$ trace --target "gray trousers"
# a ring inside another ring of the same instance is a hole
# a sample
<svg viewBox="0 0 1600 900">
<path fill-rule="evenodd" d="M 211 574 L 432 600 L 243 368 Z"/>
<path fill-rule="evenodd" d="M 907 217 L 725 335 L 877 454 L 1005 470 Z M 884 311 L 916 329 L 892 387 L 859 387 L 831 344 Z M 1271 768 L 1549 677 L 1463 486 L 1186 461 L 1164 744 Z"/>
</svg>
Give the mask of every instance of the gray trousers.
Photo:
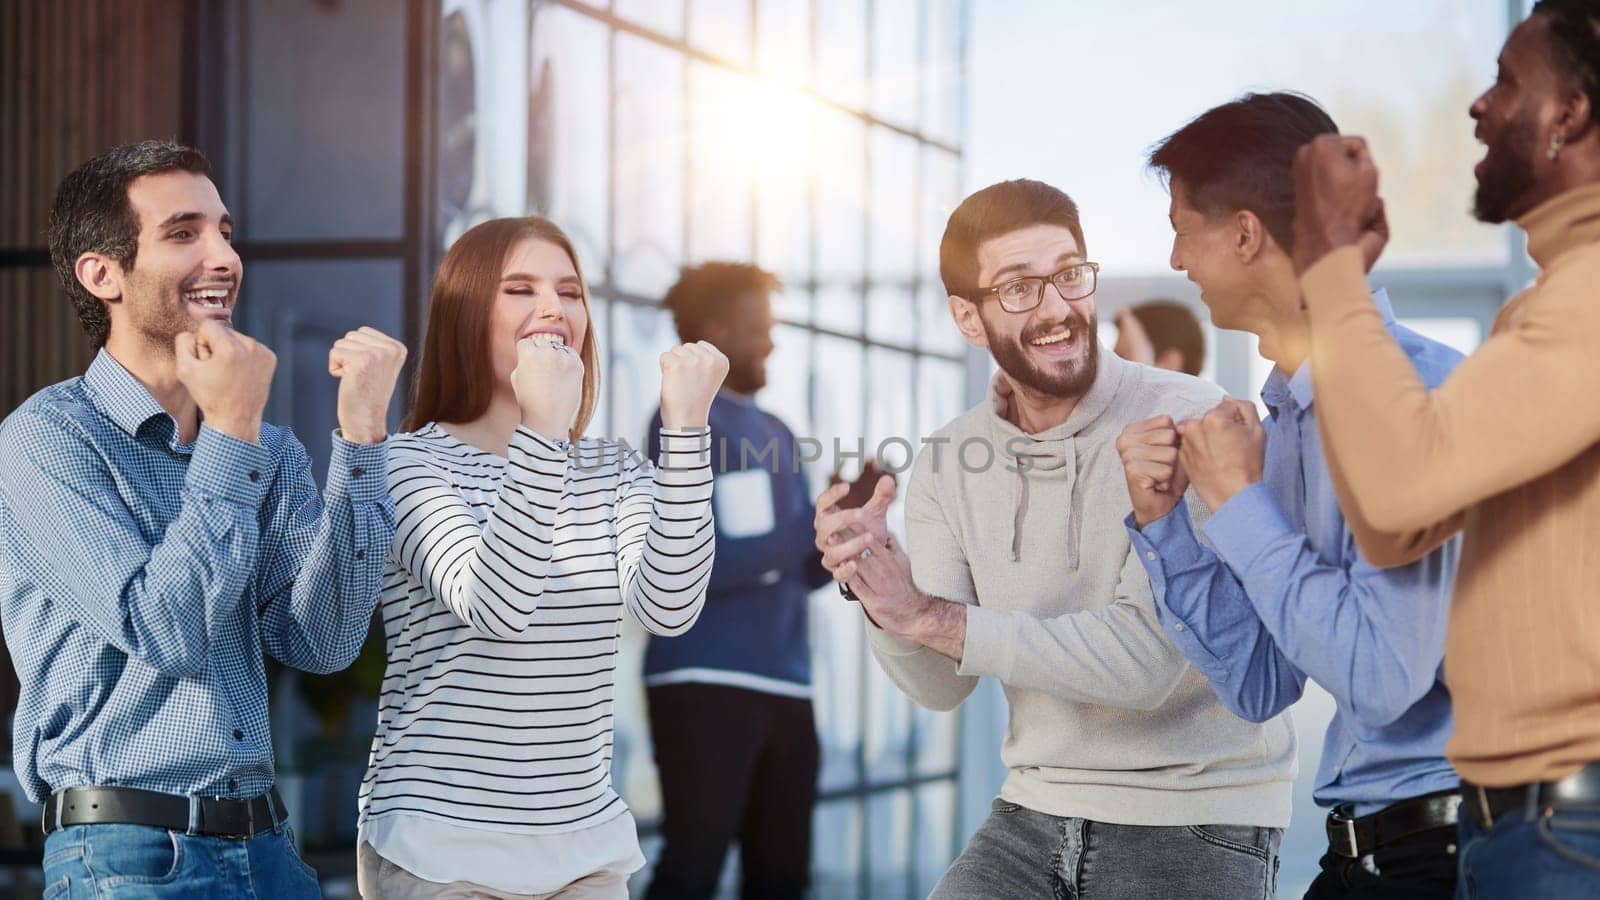
<svg viewBox="0 0 1600 900">
<path fill-rule="evenodd" d="M 1231 825 L 1167 826 L 1130 826 L 1051 816 L 996 799 L 990 815 L 934 889 L 929 900 L 966 900 L 970 898 L 1133 900 L 1251 900 L 1274 897 L 1281 829 Z"/>
</svg>

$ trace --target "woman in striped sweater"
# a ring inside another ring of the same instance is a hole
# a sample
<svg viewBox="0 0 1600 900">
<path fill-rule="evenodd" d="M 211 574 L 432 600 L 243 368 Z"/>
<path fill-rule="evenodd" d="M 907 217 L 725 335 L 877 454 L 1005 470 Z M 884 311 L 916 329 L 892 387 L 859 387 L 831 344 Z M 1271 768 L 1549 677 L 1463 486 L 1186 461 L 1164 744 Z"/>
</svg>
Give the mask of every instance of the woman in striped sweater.
<svg viewBox="0 0 1600 900">
<path fill-rule="evenodd" d="M 571 243 L 555 225 L 538 217 L 491 220 L 468 231 L 447 251 L 434 285 L 414 407 L 403 432 L 390 440 L 388 478 L 399 521 L 380 600 L 388 660 L 369 768 L 360 794 L 359 881 L 363 897 L 492 896 L 626 897 L 626 876 L 643 864 L 634 821 L 611 785 L 613 682 L 624 606 L 653 634 L 674 636 L 690 628 L 701 610 L 714 554 L 707 410 L 727 370 L 727 360 L 709 344 L 685 344 L 662 354 L 662 450 L 655 466 L 615 442 L 581 438 L 594 406 L 600 372 L 584 282 Z"/>
</svg>

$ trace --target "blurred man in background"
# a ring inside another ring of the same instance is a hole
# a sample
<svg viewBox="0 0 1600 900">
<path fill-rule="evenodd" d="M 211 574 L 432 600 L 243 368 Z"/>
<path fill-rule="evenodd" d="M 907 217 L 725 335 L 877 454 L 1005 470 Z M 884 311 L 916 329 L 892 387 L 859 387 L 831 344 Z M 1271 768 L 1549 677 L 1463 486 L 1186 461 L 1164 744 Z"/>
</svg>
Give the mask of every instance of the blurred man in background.
<svg viewBox="0 0 1600 900">
<path fill-rule="evenodd" d="M 647 895 L 652 900 L 713 897 L 730 843 L 739 842 L 743 898 L 799 898 L 806 889 L 819 751 L 812 706 L 807 607 L 810 591 L 829 581 L 814 545 L 810 486 L 796 458 L 795 436 L 782 421 L 756 404 L 755 396 L 767 383 L 766 359 L 773 352 L 771 295 L 780 288 L 775 276 L 752 265 L 711 261 L 685 270 L 663 299 L 684 342 L 707 340 L 729 357 L 729 373 L 710 411 L 717 553 L 704 610 L 695 628 L 677 638 L 649 642 L 644 669 L 655 756 L 662 786 L 665 843 Z M 659 411 L 648 434 L 659 431 Z"/>
<path fill-rule="evenodd" d="M 1119 335 L 1113 352 L 1124 359 L 1195 376 L 1200 374 L 1205 362 L 1205 337 L 1200 321 L 1188 306 L 1175 300 L 1156 299 L 1121 308 L 1115 316 Z"/>
</svg>

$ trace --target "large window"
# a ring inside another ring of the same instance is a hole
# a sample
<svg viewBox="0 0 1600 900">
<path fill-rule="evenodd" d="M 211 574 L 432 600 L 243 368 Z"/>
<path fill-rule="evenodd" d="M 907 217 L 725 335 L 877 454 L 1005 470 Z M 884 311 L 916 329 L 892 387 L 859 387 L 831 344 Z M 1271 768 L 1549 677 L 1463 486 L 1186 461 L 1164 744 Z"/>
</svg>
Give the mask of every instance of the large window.
<svg viewBox="0 0 1600 900">
<path fill-rule="evenodd" d="M 678 338 L 659 299 L 684 264 L 710 259 L 753 260 L 783 278 L 770 382 L 760 401 L 827 449 L 812 478 L 818 490 L 833 471 L 833 442 L 869 457 L 886 438 L 917 439 L 967 406 L 966 350 L 950 328 L 936 274 L 937 234 L 959 198 L 962 51 L 966 12 L 962 0 L 708 0 L 590 3 L 549 0 L 445 0 L 441 60 L 472 59 L 472 79 L 474 150 L 451 167 L 442 159 L 437 179 L 470 199 L 440 210 L 440 247 L 484 217 L 538 212 L 572 232 L 595 298 L 594 316 L 604 360 L 603 397 L 591 432 L 640 443 L 658 397 L 657 355 Z M 857 613 L 828 588 L 813 598 L 812 625 L 816 710 L 824 754 L 814 856 L 817 896 L 923 897 L 959 847 L 957 772 L 960 761 L 958 717 L 917 711 L 869 659 Z M 645 635 L 629 622 L 618 682 L 615 778 L 648 834 L 660 813 L 639 673 Z M 902 466 L 905 453 L 890 443 L 887 462 Z M 844 475 L 854 476 L 862 456 L 844 459 Z M 439 125 L 442 142 L 459 118 Z"/>
</svg>

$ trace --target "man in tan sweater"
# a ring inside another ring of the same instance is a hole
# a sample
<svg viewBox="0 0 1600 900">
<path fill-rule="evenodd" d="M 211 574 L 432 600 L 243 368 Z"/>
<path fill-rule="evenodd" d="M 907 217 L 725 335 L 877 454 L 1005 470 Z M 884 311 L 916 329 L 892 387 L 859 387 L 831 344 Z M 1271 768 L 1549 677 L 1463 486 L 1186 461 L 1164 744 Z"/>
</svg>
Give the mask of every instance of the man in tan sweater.
<svg viewBox="0 0 1600 900">
<path fill-rule="evenodd" d="M 1516 221 L 1540 270 L 1537 281 L 1500 311 L 1488 341 L 1435 390 L 1427 391 L 1370 302 L 1363 271 L 1377 257 L 1387 237 L 1374 164 L 1359 138 L 1326 137 L 1305 146 L 1296 161 L 1295 255 L 1311 323 L 1313 378 L 1322 414 L 1322 438 L 1342 507 L 1365 556 L 1383 566 L 1414 561 L 1459 531 L 1465 539 L 1448 630 L 1445 669 L 1458 724 L 1446 752 L 1463 778 L 1461 883 L 1481 896 L 1600 897 L 1600 612 L 1595 601 L 1600 575 L 1600 313 L 1600 4 L 1592 0 L 1542 0 L 1510 36 L 1500 56 L 1498 80 L 1469 109 L 1488 154 L 1477 167 L 1476 216 L 1486 222 Z"/>
</svg>

